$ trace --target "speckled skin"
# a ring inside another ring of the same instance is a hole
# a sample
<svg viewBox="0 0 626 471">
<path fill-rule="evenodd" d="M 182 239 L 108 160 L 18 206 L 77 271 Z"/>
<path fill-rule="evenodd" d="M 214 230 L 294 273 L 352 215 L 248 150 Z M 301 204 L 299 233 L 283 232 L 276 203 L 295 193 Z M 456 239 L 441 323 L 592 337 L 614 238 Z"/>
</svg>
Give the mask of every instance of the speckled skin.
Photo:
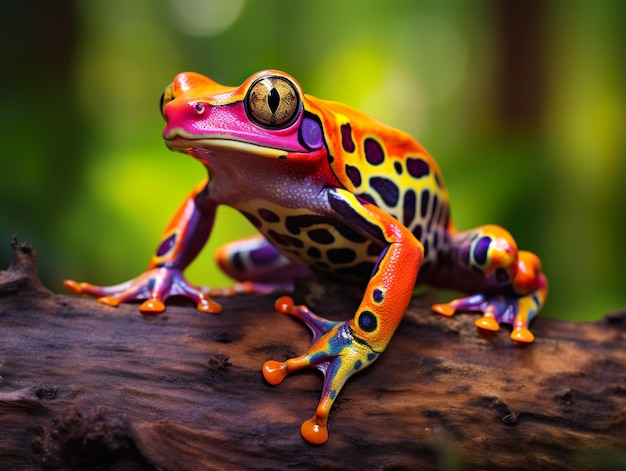
<svg viewBox="0 0 626 471">
<path fill-rule="evenodd" d="M 519 250 L 510 234 L 499 226 L 490 225 L 459 233 L 451 222 L 447 190 L 434 159 L 411 137 L 345 105 L 304 95 L 295 79 L 280 71 L 262 71 L 250 77 L 240 87 L 226 87 L 196 73 L 180 73 L 163 94 L 162 111 L 167 123 L 163 135 L 168 148 L 193 156 L 207 167 L 209 176 L 195 187 L 168 225 L 145 273 L 119 286 L 103 287 L 67 280 L 67 288 L 99 297 L 98 301 L 111 305 L 144 298 L 139 310 L 148 315 L 165 311 L 164 301 L 171 295 L 187 295 L 203 312 L 219 312 L 222 308 L 204 291 L 186 281 L 182 273 L 210 236 L 217 206 L 224 204 L 237 209 L 259 230 L 260 235 L 223 246 L 216 255 L 221 268 L 240 283 L 231 290 L 214 291 L 219 294 L 266 290 L 313 271 L 329 274 L 336 278 L 362 280 L 366 285 L 361 303 L 353 317 L 344 322 L 326 321 L 285 297 L 277 300 L 276 310 L 302 319 L 313 331 L 313 344 L 304 355 L 281 362 L 268 361 L 262 370 L 268 383 L 279 384 L 289 372 L 312 366 L 324 372 L 325 380 L 321 399 L 313 417 L 302 424 L 302 436 L 311 443 L 323 443 L 328 439 L 327 418 L 336 396 L 350 376 L 375 361 L 389 343 L 409 303 L 416 282 L 461 290 L 471 296 L 432 306 L 434 311 L 447 316 L 458 310 L 476 310 L 484 314 L 476 323 L 481 329 L 498 330 L 500 322 L 513 324 L 512 339 L 531 343 L 534 338 L 527 326 L 547 297 L 547 281 L 535 254 Z"/>
</svg>

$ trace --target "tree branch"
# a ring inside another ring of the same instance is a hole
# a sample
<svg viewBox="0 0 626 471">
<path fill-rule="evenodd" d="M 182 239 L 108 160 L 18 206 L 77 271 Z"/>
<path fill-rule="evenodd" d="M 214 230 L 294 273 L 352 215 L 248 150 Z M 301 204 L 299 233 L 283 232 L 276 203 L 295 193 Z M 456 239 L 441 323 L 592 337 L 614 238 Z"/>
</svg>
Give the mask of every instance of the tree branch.
<svg viewBox="0 0 626 471">
<path fill-rule="evenodd" d="M 490 335 L 479 333 L 473 325 L 476 315 L 464 314 L 448 319 L 430 313 L 428 296 L 415 298 L 389 347 L 376 364 L 349 380 L 331 413 L 329 443 L 318 447 L 304 442 L 299 433 L 300 423 L 311 416 L 321 389 L 321 377 L 314 371 L 292 374 L 278 388 L 264 382 L 260 368 L 266 359 L 280 360 L 305 352 L 311 339 L 308 330 L 296 320 L 273 312 L 273 296 L 238 296 L 221 300 L 225 311 L 219 315 L 200 314 L 191 305 L 169 305 L 166 313 L 156 318 L 142 317 L 134 304 L 111 308 L 87 299 L 54 294 L 39 283 L 33 248 L 13 241 L 14 255 L 9 270 L 0 273 L 0 463 L 7 469 L 112 469 L 116 470 L 279 469 L 437 469 L 455 467 L 466 469 L 616 469 L 626 467 L 626 386 L 626 312 L 615 313 L 595 323 L 578 323 L 539 318 L 532 325 L 537 341 L 526 347 L 510 341 L 505 331 Z M 349 318 L 360 290 L 316 280 L 298 283 L 296 302 L 306 301 L 322 314 Z"/>
</svg>

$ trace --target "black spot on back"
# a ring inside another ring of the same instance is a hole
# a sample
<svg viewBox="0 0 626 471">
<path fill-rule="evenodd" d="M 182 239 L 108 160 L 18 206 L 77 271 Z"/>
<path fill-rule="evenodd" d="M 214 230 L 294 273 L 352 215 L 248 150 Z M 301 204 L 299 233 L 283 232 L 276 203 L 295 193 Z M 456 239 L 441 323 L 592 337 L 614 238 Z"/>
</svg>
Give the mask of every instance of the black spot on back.
<svg viewBox="0 0 626 471">
<path fill-rule="evenodd" d="M 406 159 L 406 164 L 407 170 L 410 175 L 415 178 L 421 178 L 428 175 L 430 171 L 429 165 L 424 159 L 420 158 L 414 158 L 410 157 Z"/>
<path fill-rule="evenodd" d="M 424 188 L 421 194 L 420 203 L 420 214 L 422 219 L 425 219 L 428 213 L 428 208 L 430 197 L 430 192 L 428 188 Z"/>
<path fill-rule="evenodd" d="M 346 123 L 341 125 L 340 129 L 342 138 L 342 146 L 345 151 L 351 153 L 355 151 L 355 145 L 353 140 L 351 127 L 350 123 Z"/>
<path fill-rule="evenodd" d="M 402 175 L 403 171 L 403 169 L 402 165 L 399 161 L 395 161 L 394 164 L 394 169 L 398 175 Z"/>
<path fill-rule="evenodd" d="M 357 187 L 361 185 L 362 181 L 361 173 L 359 169 L 357 167 L 349 165 L 346 165 L 346 174 L 354 186 Z"/>
<path fill-rule="evenodd" d="M 413 230 L 412 232 L 413 234 L 416 238 L 417 239 L 421 241 L 422 237 L 423 229 L 421 225 L 417 225 Z"/>
<path fill-rule="evenodd" d="M 413 189 L 408 189 L 405 193 L 403 203 L 403 225 L 407 227 L 412 223 L 415 216 L 416 206 L 416 195 Z"/>
<path fill-rule="evenodd" d="M 365 155 L 367 162 L 373 165 L 379 165 L 383 163 L 385 157 L 384 152 L 379 142 L 372 138 L 366 138 L 364 142 L 364 149 Z"/>
<path fill-rule="evenodd" d="M 387 178 L 383 177 L 371 177 L 370 180 L 370 184 L 375 191 L 380 195 L 386 205 L 390 207 L 394 207 L 397 205 L 399 198 L 399 189 L 397 185 L 391 180 Z"/>
</svg>

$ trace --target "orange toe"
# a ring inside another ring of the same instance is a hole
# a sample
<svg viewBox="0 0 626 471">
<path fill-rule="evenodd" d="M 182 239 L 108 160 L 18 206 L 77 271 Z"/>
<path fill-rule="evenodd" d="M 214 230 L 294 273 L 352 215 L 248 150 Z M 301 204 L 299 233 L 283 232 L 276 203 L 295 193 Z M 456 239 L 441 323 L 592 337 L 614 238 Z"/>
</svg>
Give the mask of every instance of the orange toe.
<svg viewBox="0 0 626 471">
<path fill-rule="evenodd" d="M 202 298 L 197 304 L 197 309 L 200 311 L 205 313 L 216 314 L 221 313 L 222 309 L 221 305 L 209 298 Z"/>
<path fill-rule="evenodd" d="M 102 296 L 104 297 L 99 297 L 96 302 L 114 307 L 118 306 L 121 302 L 120 299 L 113 296 Z"/>
<path fill-rule="evenodd" d="M 515 328 L 512 332 L 510 336 L 512 340 L 522 343 L 531 343 L 535 340 L 534 336 L 530 330 L 526 328 Z"/>
<path fill-rule="evenodd" d="M 475 325 L 479 328 L 490 331 L 494 331 L 494 332 L 499 330 L 499 325 L 497 321 L 492 317 L 488 317 L 484 316 L 479 319 L 475 321 Z"/>
<path fill-rule="evenodd" d="M 304 439 L 310 443 L 317 445 L 324 444 L 328 439 L 329 434 L 326 425 L 323 425 L 316 422 L 315 417 L 314 417 L 302 423 L 301 429 L 301 433 Z"/>
<path fill-rule="evenodd" d="M 159 314 L 165 311 L 165 304 L 161 300 L 155 299 L 149 299 L 142 303 L 139 309 L 141 313 L 148 316 L 153 315 Z"/>
<path fill-rule="evenodd" d="M 285 314 L 290 312 L 290 310 L 294 308 L 294 303 L 291 297 L 287 296 L 282 296 L 275 301 L 274 307 L 277 312 Z"/>
<path fill-rule="evenodd" d="M 445 303 L 441 303 L 443 304 L 435 304 L 431 306 L 431 310 L 441 315 L 448 317 L 452 316 L 455 312 L 455 308 L 450 305 L 451 304 Z"/>
<path fill-rule="evenodd" d="M 281 383 L 287 375 L 288 371 L 286 365 L 280 362 L 270 360 L 265 363 L 263 367 L 263 375 L 267 382 L 273 385 L 277 385 Z"/>
<path fill-rule="evenodd" d="M 82 292 L 81 284 L 80 283 L 73 280 L 63 280 L 63 285 L 69 290 L 73 292 L 78 294 Z"/>
</svg>

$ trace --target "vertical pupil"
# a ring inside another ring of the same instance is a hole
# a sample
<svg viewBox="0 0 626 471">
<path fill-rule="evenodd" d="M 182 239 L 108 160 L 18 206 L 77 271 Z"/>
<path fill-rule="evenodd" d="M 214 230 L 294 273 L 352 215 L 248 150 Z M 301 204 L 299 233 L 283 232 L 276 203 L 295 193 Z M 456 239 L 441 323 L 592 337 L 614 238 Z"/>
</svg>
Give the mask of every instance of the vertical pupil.
<svg viewBox="0 0 626 471">
<path fill-rule="evenodd" d="M 280 95 L 276 88 L 272 88 L 268 95 L 268 99 L 267 97 L 269 107 L 273 115 L 276 111 L 280 103 Z"/>
</svg>

